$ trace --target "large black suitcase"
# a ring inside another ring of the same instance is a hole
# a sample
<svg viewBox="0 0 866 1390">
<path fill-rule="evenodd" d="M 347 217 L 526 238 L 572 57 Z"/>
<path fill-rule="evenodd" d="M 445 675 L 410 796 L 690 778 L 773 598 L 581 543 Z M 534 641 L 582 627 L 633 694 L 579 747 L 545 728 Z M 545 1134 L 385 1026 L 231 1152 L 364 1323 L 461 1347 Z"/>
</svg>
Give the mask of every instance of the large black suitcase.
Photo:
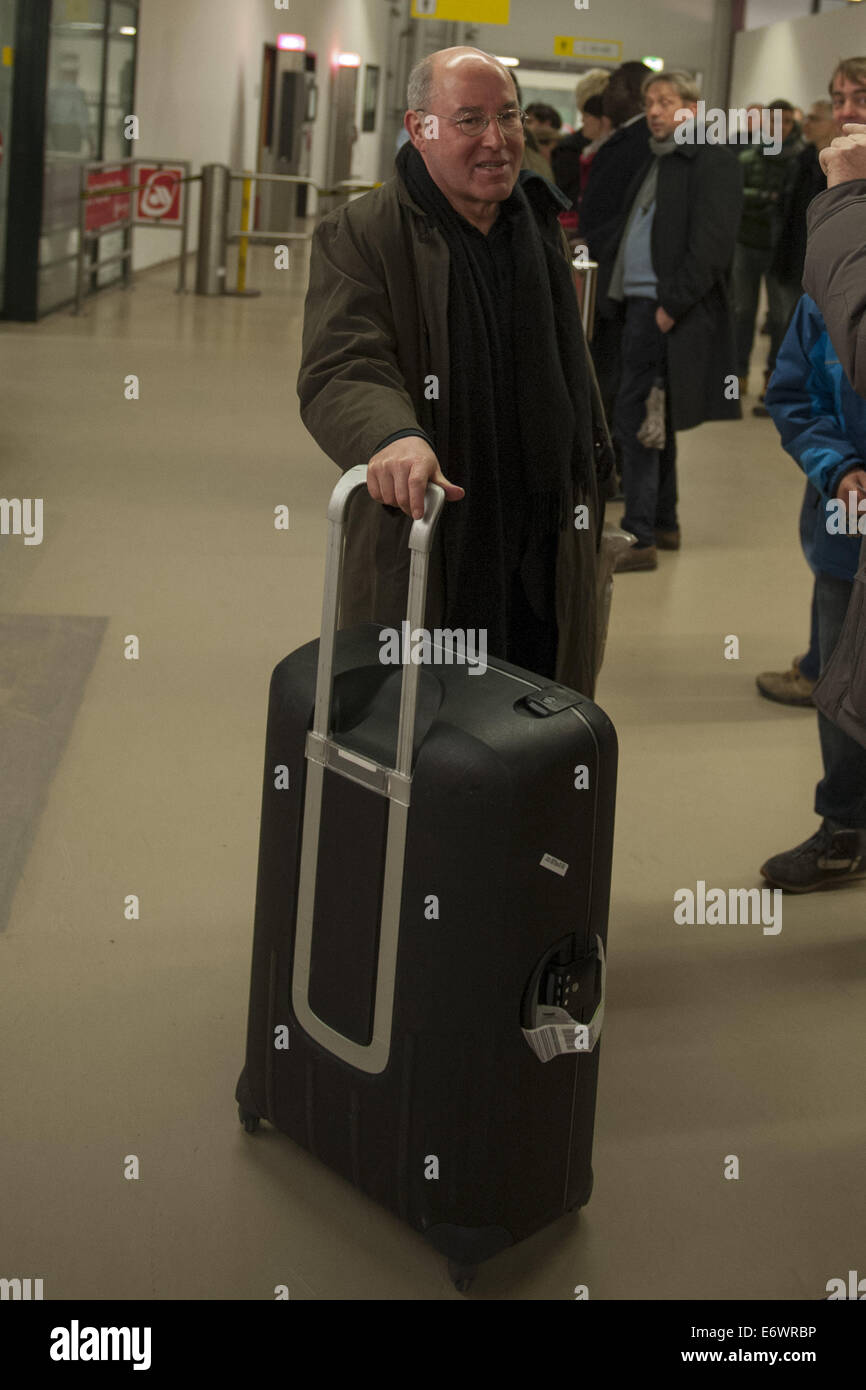
<svg viewBox="0 0 866 1390">
<path fill-rule="evenodd" d="M 337 632 L 345 507 L 367 472 L 362 466 L 343 475 L 331 500 L 322 638 L 297 650 L 277 665 L 270 685 L 246 1064 L 236 1090 L 241 1121 L 251 1133 L 264 1118 L 407 1222 L 448 1258 L 456 1287 L 466 1290 L 478 1263 L 588 1201 L 601 1022 L 617 759 L 616 735 L 609 720 L 591 700 L 499 660 L 468 664 L 454 635 L 431 633 L 430 664 L 383 665 L 385 631 L 374 625 Z M 428 554 L 444 493 L 430 484 L 423 519 L 412 524 L 407 637 L 423 622 Z"/>
</svg>

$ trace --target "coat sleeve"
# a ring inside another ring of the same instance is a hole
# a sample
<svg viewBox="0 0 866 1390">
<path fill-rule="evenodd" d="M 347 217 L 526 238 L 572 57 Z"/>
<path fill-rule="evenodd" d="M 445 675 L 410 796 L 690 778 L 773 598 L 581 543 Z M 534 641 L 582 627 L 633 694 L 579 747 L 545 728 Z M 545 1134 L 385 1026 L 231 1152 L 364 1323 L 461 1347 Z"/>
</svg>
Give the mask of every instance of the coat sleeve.
<svg viewBox="0 0 866 1390">
<path fill-rule="evenodd" d="M 866 180 L 853 180 L 822 192 L 810 203 L 807 215 L 808 239 L 803 284 L 823 314 L 829 335 L 847 375 L 858 394 L 866 397 Z"/>
<path fill-rule="evenodd" d="M 658 298 L 661 305 L 675 321 L 680 319 L 709 292 L 713 285 L 727 275 L 732 262 L 743 202 L 742 173 L 740 163 L 735 155 L 720 150 L 718 158 L 696 159 L 687 251 L 676 273 L 659 283 Z"/>
<path fill-rule="evenodd" d="M 393 311 L 382 272 L 362 254 L 344 211 L 319 225 L 312 240 L 309 283 L 305 304 L 301 363 L 297 386 L 302 421 L 321 448 L 344 471 L 359 464 L 367 464 L 377 446 L 388 436 L 421 428 L 399 364 Z"/>
<path fill-rule="evenodd" d="M 851 440 L 852 432 L 841 417 L 832 373 L 834 368 L 825 364 L 828 344 L 826 330 L 814 303 L 806 296 L 802 296 L 777 356 L 776 368 L 765 396 L 765 404 L 779 432 L 783 447 L 798 463 L 810 482 L 825 499 L 833 499 L 840 480 L 847 472 L 864 467 L 864 455 Z M 837 363 L 835 369 L 841 381 L 841 371 Z"/>
</svg>

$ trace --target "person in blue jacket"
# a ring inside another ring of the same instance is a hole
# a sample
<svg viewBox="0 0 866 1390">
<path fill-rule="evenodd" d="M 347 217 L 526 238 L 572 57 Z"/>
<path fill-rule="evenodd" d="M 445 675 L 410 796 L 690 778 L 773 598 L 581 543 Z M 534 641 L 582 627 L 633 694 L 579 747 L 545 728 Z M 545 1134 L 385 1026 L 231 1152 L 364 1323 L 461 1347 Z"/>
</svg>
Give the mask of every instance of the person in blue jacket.
<svg viewBox="0 0 866 1390">
<path fill-rule="evenodd" d="M 785 448 L 802 468 L 808 480 L 800 520 L 801 543 L 814 575 L 821 669 L 825 668 L 840 635 L 857 569 L 861 534 L 866 533 L 866 485 L 866 399 L 856 394 L 843 370 L 818 307 L 808 295 L 802 295 L 781 347 L 765 401 Z M 823 822 L 815 834 L 792 850 L 773 856 L 762 866 L 761 873 L 775 887 L 797 893 L 829 888 L 866 877 L 866 749 L 819 712 L 818 719 L 824 774 L 816 789 L 815 810 Z"/>
</svg>

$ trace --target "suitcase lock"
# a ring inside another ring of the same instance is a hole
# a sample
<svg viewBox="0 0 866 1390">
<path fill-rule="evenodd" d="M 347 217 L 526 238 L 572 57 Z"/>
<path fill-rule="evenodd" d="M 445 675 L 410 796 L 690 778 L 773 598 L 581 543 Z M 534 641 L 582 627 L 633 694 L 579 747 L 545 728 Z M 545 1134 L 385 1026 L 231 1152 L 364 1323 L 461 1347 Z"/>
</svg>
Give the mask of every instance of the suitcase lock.
<svg viewBox="0 0 866 1390">
<path fill-rule="evenodd" d="M 602 939 L 597 935 L 595 950 L 582 960 L 565 963 L 552 961 L 542 970 L 532 1011 L 532 1026 L 521 1028 L 526 1041 L 543 1063 L 556 1056 L 593 1051 L 600 1035 L 604 1018 L 606 964 Z M 583 1013 L 593 1002 L 596 1006 L 588 1023 L 580 1023 L 568 1009 Z"/>
</svg>

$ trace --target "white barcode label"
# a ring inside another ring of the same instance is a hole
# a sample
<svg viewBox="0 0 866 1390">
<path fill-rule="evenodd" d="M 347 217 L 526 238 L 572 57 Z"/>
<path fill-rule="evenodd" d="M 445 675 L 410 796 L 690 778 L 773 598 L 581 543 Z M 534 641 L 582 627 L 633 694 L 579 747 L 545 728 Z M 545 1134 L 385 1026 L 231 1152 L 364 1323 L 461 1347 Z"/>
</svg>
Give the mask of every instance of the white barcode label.
<svg viewBox="0 0 866 1390">
<path fill-rule="evenodd" d="M 606 986 L 606 963 L 604 949 L 600 937 L 595 937 L 601 973 L 599 1001 L 588 1024 L 579 1023 L 564 1008 L 554 1005 L 538 1005 L 533 1013 L 534 1028 L 521 1030 L 526 1041 L 542 1062 L 546 1062 L 557 1056 L 593 1051 L 599 1039 L 604 1021 Z"/>
<path fill-rule="evenodd" d="M 540 865 L 562 876 L 564 876 L 568 869 L 568 864 L 555 856 L 549 854 L 545 854 L 540 861 Z"/>
<path fill-rule="evenodd" d="M 522 1030 L 525 1038 L 542 1062 L 548 1061 L 556 1056 L 589 1051 L 594 1044 L 590 1029 L 585 1025 L 578 1023 L 564 1009 L 554 1006 L 543 1006 L 538 1010 L 537 1017 L 545 1021 L 535 1028 Z"/>
</svg>

